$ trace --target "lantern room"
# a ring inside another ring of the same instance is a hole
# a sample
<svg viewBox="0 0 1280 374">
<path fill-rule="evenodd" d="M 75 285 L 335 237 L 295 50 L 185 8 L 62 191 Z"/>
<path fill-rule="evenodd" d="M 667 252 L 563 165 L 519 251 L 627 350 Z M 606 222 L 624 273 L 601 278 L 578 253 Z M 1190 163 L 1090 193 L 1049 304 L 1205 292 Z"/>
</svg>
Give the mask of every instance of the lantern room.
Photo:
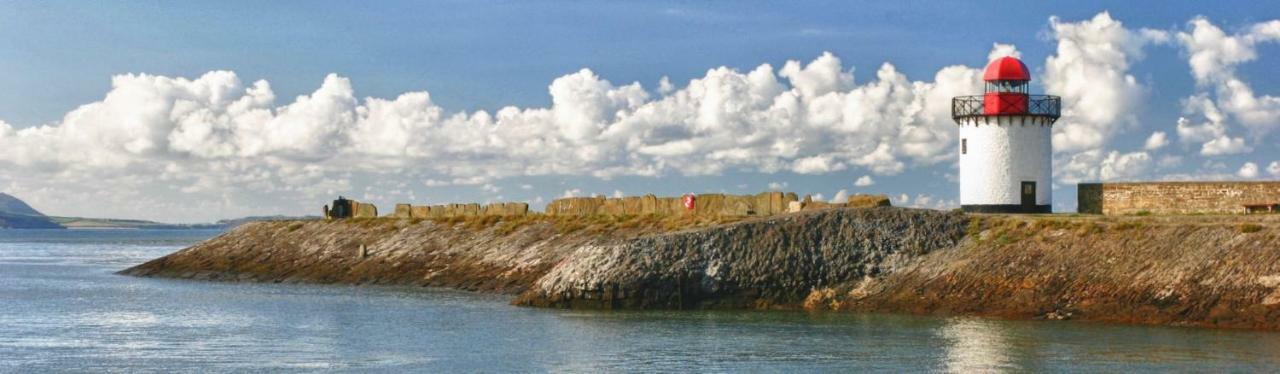
<svg viewBox="0 0 1280 374">
<path fill-rule="evenodd" d="M 996 59 L 989 64 L 984 72 L 985 92 L 983 99 L 983 115 L 1026 114 L 1028 109 L 1028 84 L 1030 80 L 1030 75 L 1028 69 L 1019 59 L 1007 56 Z"/>
</svg>

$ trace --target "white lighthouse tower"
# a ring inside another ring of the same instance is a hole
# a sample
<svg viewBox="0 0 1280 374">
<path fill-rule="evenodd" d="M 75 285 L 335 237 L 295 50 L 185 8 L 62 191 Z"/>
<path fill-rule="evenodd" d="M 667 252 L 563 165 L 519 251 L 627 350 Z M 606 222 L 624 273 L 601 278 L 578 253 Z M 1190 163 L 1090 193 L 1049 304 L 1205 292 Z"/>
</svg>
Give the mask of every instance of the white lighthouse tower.
<svg viewBox="0 0 1280 374">
<path fill-rule="evenodd" d="M 952 115 L 959 128 L 959 162 L 960 202 L 962 210 L 970 212 L 1047 213 L 1051 211 L 1052 155 L 1051 135 L 1052 125 L 1060 117 L 1061 100 L 1058 96 L 1028 95 L 1029 71 L 1021 61 L 1013 57 L 1002 57 L 991 62 L 984 71 L 985 91 L 983 95 L 957 97 L 953 99 Z"/>
</svg>

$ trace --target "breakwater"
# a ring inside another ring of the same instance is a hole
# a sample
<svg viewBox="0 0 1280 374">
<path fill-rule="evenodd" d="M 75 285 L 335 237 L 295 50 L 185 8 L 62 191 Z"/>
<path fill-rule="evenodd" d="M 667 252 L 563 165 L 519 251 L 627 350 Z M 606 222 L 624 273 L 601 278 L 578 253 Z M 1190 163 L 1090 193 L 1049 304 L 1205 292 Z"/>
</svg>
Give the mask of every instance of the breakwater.
<svg viewBox="0 0 1280 374">
<path fill-rule="evenodd" d="M 838 208 L 754 218 L 619 216 L 565 217 L 537 216 L 426 220 L 388 219 L 253 223 L 181 251 L 121 272 L 129 275 L 239 281 L 396 284 L 445 287 L 510 294 L 518 305 L 585 308 L 766 308 L 983 315 L 1025 319 L 1069 319 L 1154 324 L 1280 329 L 1280 216 L 1184 216 L 1180 217 L 1002 216 L 894 208 Z"/>
</svg>

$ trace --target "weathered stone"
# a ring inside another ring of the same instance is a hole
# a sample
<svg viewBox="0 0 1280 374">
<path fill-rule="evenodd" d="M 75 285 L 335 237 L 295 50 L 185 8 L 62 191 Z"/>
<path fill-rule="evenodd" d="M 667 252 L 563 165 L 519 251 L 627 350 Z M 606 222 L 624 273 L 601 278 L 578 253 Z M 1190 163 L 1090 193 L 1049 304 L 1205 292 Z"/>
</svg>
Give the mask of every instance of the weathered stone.
<svg viewBox="0 0 1280 374">
<path fill-rule="evenodd" d="M 430 213 L 431 207 L 427 206 L 411 206 L 411 210 L 410 217 L 419 219 L 424 218 L 428 218 L 431 216 Z"/>
<path fill-rule="evenodd" d="M 368 203 L 362 203 L 352 201 L 352 207 L 354 212 L 353 217 L 356 218 L 376 218 L 378 215 L 376 206 L 372 204 Z"/>
<path fill-rule="evenodd" d="M 1164 214 L 1245 213 L 1245 204 L 1280 204 L 1280 181 L 1261 182 L 1149 182 L 1127 183 L 1082 183 L 1077 186 L 1078 212 L 1084 213 L 1114 215 L 1133 214 Z"/>
<path fill-rule="evenodd" d="M 392 216 L 395 218 L 411 218 L 412 214 L 411 215 L 412 206 L 409 204 L 396 204 L 395 209 Z"/>
<path fill-rule="evenodd" d="M 850 207 L 859 208 L 882 207 L 891 206 L 890 199 L 885 195 L 856 194 L 849 197 L 846 204 Z"/>
<path fill-rule="evenodd" d="M 798 201 L 789 201 L 786 212 L 791 213 L 800 212 L 803 207 L 803 203 Z"/>
</svg>

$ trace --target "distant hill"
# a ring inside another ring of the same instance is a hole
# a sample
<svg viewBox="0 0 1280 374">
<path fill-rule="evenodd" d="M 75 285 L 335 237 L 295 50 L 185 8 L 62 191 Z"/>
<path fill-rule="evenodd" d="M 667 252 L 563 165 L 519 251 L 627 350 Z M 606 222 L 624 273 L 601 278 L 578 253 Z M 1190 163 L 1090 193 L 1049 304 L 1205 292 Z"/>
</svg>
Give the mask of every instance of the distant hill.
<svg viewBox="0 0 1280 374">
<path fill-rule="evenodd" d="M 53 220 L 33 208 L 21 200 L 5 193 L 0 193 L 0 228 L 50 229 L 59 229 L 64 227 Z"/>
<path fill-rule="evenodd" d="M 300 220 L 319 219 L 319 216 L 308 216 L 302 217 L 278 216 L 254 216 L 235 219 L 226 219 L 211 223 L 181 224 L 175 224 L 141 220 L 98 218 L 70 217 L 50 217 L 56 222 L 67 228 L 76 229 L 223 229 L 232 228 L 248 222 L 283 220 Z"/>
<path fill-rule="evenodd" d="M 9 228 L 34 229 L 42 228 L 55 229 L 67 228 L 74 229 L 223 229 L 232 228 L 248 222 L 283 220 L 302 220 L 319 219 L 319 216 L 255 216 L 232 219 L 226 219 L 211 223 L 187 224 L 172 224 L 144 220 L 101 218 L 47 216 L 34 209 L 20 199 L 4 193 L 0 193 L 0 229 Z"/>
</svg>

